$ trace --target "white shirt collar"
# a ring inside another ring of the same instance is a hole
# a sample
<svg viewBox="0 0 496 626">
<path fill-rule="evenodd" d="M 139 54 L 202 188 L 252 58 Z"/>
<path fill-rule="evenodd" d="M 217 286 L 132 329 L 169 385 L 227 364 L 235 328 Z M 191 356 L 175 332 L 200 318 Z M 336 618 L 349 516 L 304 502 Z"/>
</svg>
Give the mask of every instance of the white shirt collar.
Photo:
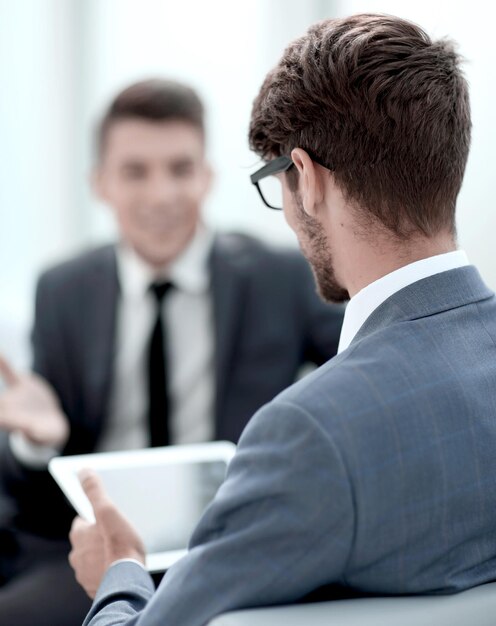
<svg viewBox="0 0 496 626">
<path fill-rule="evenodd" d="M 152 267 L 141 258 L 129 245 L 122 243 L 118 246 L 116 252 L 118 277 L 122 295 L 126 297 L 142 297 L 147 291 L 151 283 L 160 278 L 170 280 L 179 290 L 194 293 L 202 293 L 208 290 L 210 279 L 208 261 L 214 238 L 213 234 L 207 227 L 199 226 L 192 239 L 183 252 L 166 268 L 162 271 Z"/>
<path fill-rule="evenodd" d="M 400 268 L 367 285 L 352 298 L 348 304 L 345 312 L 338 350 L 338 354 L 348 347 L 363 324 L 373 311 L 388 298 L 401 289 L 415 282 L 435 274 L 465 266 L 469 264 L 466 253 L 462 250 L 457 250 L 417 261 Z"/>
</svg>

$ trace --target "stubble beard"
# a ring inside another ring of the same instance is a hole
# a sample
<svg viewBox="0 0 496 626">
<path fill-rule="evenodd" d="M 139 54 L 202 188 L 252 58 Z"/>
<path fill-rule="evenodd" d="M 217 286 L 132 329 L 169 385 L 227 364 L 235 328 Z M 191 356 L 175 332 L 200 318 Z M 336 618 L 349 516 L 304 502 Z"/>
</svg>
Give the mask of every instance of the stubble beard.
<svg viewBox="0 0 496 626">
<path fill-rule="evenodd" d="M 318 293 L 323 300 L 330 303 L 336 303 L 343 302 L 349 299 L 349 293 L 338 281 L 336 277 L 333 260 L 326 233 L 319 221 L 306 213 L 300 196 L 296 192 L 294 196 L 297 209 L 297 218 L 299 225 L 298 241 L 303 254 L 311 266 L 315 279 Z"/>
</svg>

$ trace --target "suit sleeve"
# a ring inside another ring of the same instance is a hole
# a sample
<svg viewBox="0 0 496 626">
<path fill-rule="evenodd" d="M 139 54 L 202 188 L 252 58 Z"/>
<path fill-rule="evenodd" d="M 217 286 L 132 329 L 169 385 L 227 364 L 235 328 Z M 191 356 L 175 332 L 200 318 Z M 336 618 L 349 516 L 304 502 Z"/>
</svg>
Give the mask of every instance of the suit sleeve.
<svg viewBox="0 0 496 626">
<path fill-rule="evenodd" d="M 103 581 L 85 626 L 129 625 L 144 626 L 201 626 L 222 612 L 252 607 L 294 602 L 324 585 L 341 583 L 352 545 L 354 518 L 350 481 L 338 450 L 316 421 L 301 409 L 292 404 L 275 401 L 258 412 L 243 434 L 223 485 L 193 534 L 188 555 L 169 570 L 157 591 L 150 600 L 138 591 L 146 574 L 136 567 L 130 579 L 130 564 L 117 564 Z M 121 584 L 116 583 L 122 566 Z"/>
</svg>

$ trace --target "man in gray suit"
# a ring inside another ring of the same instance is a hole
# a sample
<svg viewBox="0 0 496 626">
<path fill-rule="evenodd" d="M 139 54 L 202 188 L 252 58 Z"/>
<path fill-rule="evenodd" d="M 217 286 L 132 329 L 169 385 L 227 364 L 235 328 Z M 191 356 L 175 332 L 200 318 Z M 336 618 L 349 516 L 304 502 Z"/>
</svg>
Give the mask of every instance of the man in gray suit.
<svg viewBox="0 0 496 626">
<path fill-rule="evenodd" d="M 0 361 L 0 369 L 10 386 L 0 397 L 0 426 L 12 432 L 8 446 L 0 456 L 0 478 L 15 504 L 13 519 L 4 524 L 0 554 L 0 624 L 48 626 L 80 624 L 91 605 L 67 565 L 68 535 L 74 513 L 45 469 L 50 456 L 224 439 L 236 442 L 251 415 L 296 379 L 299 367 L 309 362 L 320 365 L 336 354 L 342 320 L 342 307 L 325 305 L 318 297 L 309 267 L 297 251 L 275 249 L 243 234 L 213 234 L 200 217 L 211 176 L 205 153 L 203 106 L 194 90 L 173 81 L 152 80 L 134 84 L 117 95 L 103 118 L 98 132 L 98 159 L 94 179 L 95 192 L 113 209 L 121 237 L 119 244 L 93 250 L 47 271 L 38 282 L 33 340 L 35 374 L 21 375 Z"/>
<path fill-rule="evenodd" d="M 496 578 L 496 299 L 456 245 L 454 212 L 469 149 L 470 123 L 468 88 L 451 43 L 431 40 L 418 26 L 392 16 L 360 15 L 318 23 L 286 49 L 279 64 L 269 73 L 254 104 L 250 130 L 251 145 L 268 163 L 252 177 L 268 205 L 278 205 L 263 189 L 268 175 L 281 181 L 284 212 L 312 266 L 323 298 L 334 300 L 349 296 L 338 356 L 278 396 L 255 415 L 243 433 L 226 479 L 192 536 L 188 555 L 169 570 L 156 593 L 143 567 L 143 544 L 107 498 L 95 474 L 86 474 L 81 481 L 95 509 L 96 525 L 77 519 L 73 525 L 71 562 L 81 583 L 95 599 L 85 625 L 201 626 L 223 611 L 344 594 L 450 594 Z"/>
</svg>

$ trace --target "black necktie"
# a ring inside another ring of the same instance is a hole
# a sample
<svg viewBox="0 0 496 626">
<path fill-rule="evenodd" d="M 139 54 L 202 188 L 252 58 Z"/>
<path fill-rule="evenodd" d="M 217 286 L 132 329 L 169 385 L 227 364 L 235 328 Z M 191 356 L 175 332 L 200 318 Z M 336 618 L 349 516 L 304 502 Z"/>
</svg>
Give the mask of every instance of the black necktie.
<svg viewBox="0 0 496 626">
<path fill-rule="evenodd" d="M 165 296 L 173 285 L 167 281 L 163 283 L 155 283 L 150 286 L 150 291 L 154 294 L 156 301 L 156 318 L 152 330 L 149 348 L 148 369 L 149 395 L 149 404 L 148 417 L 150 433 L 150 447 L 164 446 L 169 444 L 169 428 L 170 400 L 168 390 L 168 373 L 166 351 L 166 338 L 165 329 L 162 318 L 162 304 Z"/>
</svg>

